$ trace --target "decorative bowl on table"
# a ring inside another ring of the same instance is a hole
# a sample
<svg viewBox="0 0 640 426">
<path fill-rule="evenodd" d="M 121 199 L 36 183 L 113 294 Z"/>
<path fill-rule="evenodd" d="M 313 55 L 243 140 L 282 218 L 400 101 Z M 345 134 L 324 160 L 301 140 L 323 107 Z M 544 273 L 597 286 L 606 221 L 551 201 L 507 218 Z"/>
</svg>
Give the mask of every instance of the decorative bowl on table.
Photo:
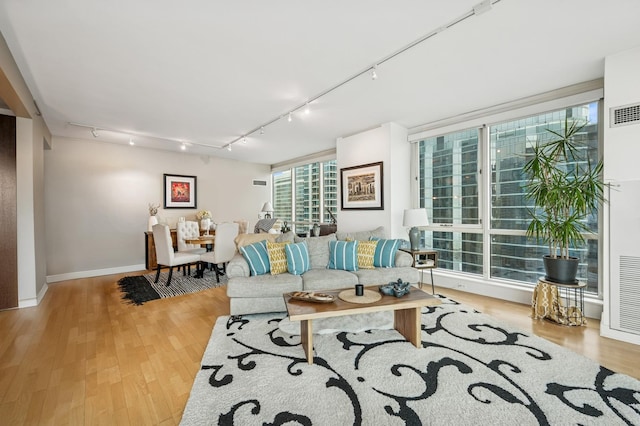
<svg viewBox="0 0 640 426">
<path fill-rule="evenodd" d="M 410 292 L 410 282 L 403 282 L 400 278 L 395 282 L 391 282 L 385 285 L 381 285 L 379 288 L 380 292 L 386 295 L 398 297 L 402 297 Z"/>
</svg>

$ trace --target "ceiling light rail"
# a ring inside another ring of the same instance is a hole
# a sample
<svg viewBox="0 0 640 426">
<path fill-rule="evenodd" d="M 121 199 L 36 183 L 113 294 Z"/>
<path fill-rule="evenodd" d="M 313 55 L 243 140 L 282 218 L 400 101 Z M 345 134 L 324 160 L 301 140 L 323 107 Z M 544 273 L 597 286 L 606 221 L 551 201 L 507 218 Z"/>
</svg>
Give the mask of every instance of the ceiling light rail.
<svg viewBox="0 0 640 426">
<path fill-rule="evenodd" d="M 100 131 L 111 132 L 121 134 L 129 137 L 129 144 L 132 145 L 136 144 L 131 142 L 131 137 L 152 139 L 172 142 L 180 144 L 180 150 L 186 150 L 188 144 L 207 148 L 218 149 L 226 147 L 226 145 L 222 146 L 211 145 L 192 141 L 188 141 L 163 137 L 153 136 L 140 133 L 121 130 L 109 128 L 86 124 L 71 122 L 66 123 L 71 126 L 89 129 L 94 138 L 100 137 Z"/>
<path fill-rule="evenodd" d="M 378 77 L 377 71 L 379 66 L 385 63 L 399 55 L 467 19 L 471 17 L 480 15 L 490 10 L 494 4 L 498 3 L 502 0 L 484 0 L 479 3 L 474 5 L 472 9 L 456 18 L 448 23 L 439 27 L 425 35 L 388 55 L 342 81 L 315 95 L 302 104 L 298 105 L 287 112 L 276 117 L 265 123 L 261 124 L 242 135 L 225 144 L 220 148 L 226 148 L 229 150 L 233 144 L 259 131 L 261 135 L 264 134 L 264 128 L 285 117 L 291 122 L 293 113 L 300 110 L 304 110 L 305 114 L 308 114 L 309 109 L 309 104 L 349 83 L 355 79 L 363 75 L 369 74 L 372 80 L 376 80 Z"/>
</svg>

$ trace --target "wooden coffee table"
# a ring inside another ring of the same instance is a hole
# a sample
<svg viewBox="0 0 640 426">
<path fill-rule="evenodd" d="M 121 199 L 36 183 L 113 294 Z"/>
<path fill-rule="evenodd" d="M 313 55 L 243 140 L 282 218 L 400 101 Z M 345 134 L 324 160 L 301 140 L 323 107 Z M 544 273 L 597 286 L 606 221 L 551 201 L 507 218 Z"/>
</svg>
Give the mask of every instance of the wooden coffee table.
<svg viewBox="0 0 640 426">
<path fill-rule="evenodd" d="M 383 295 L 381 299 L 375 302 L 364 304 L 350 303 L 339 298 L 338 294 L 344 290 L 321 290 L 316 292 L 335 296 L 335 301 L 330 303 L 316 303 L 291 299 L 287 293 L 283 295 L 290 321 L 300 321 L 301 341 L 308 363 L 313 365 L 313 342 L 312 321 L 315 319 L 392 310 L 394 311 L 394 328 L 403 335 L 405 339 L 417 347 L 421 348 L 421 307 L 441 304 L 441 300 L 417 288 L 412 287 L 410 293 L 400 298 Z M 367 290 L 378 291 L 378 286 L 365 287 Z"/>
</svg>

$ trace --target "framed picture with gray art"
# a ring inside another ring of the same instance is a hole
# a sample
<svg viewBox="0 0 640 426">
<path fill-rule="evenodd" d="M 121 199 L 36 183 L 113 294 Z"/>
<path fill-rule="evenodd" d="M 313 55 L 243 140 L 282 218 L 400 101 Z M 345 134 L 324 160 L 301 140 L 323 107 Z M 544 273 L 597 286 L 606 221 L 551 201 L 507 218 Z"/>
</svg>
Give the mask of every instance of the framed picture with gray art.
<svg viewBox="0 0 640 426">
<path fill-rule="evenodd" d="M 383 162 L 376 162 L 362 165 L 344 168 L 340 169 L 341 189 L 341 210 L 384 210 L 383 193 Z"/>
<path fill-rule="evenodd" d="M 190 209 L 197 209 L 197 201 L 196 197 L 197 191 L 197 177 L 195 176 L 164 174 L 164 208 L 167 209 L 175 208 Z"/>
</svg>

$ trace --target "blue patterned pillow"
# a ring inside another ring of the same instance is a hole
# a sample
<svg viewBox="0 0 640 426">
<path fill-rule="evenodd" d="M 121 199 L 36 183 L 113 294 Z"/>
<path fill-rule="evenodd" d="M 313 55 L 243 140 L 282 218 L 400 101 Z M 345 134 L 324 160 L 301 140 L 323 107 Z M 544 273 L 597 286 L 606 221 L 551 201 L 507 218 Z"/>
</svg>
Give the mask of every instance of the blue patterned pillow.
<svg viewBox="0 0 640 426">
<path fill-rule="evenodd" d="M 329 248 L 330 252 L 328 268 L 331 269 L 336 269 L 350 271 L 354 271 L 358 270 L 357 251 L 357 241 L 329 241 Z"/>
<path fill-rule="evenodd" d="M 301 275 L 309 270 L 310 266 L 309 253 L 306 242 L 294 243 L 287 244 L 285 247 L 287 262 L 287 266 L 288 272 L 294 275 Z"/>
<path fill-rule="evenodd" d="M 383 267 L 387 268 L 395 266 L 395 259 L 396 253 L 403 241 L 399 239 L 379 239 L 371 236 L 370 240 L 378 240 L 374 256 L 374 267 Z"/>
<path fill-rule="evenodd" d="M 262 275 L 270 272 L 270 262 L 265 240 L 238 248 L 249 265 L 251 276 Z"/>
</svg>

